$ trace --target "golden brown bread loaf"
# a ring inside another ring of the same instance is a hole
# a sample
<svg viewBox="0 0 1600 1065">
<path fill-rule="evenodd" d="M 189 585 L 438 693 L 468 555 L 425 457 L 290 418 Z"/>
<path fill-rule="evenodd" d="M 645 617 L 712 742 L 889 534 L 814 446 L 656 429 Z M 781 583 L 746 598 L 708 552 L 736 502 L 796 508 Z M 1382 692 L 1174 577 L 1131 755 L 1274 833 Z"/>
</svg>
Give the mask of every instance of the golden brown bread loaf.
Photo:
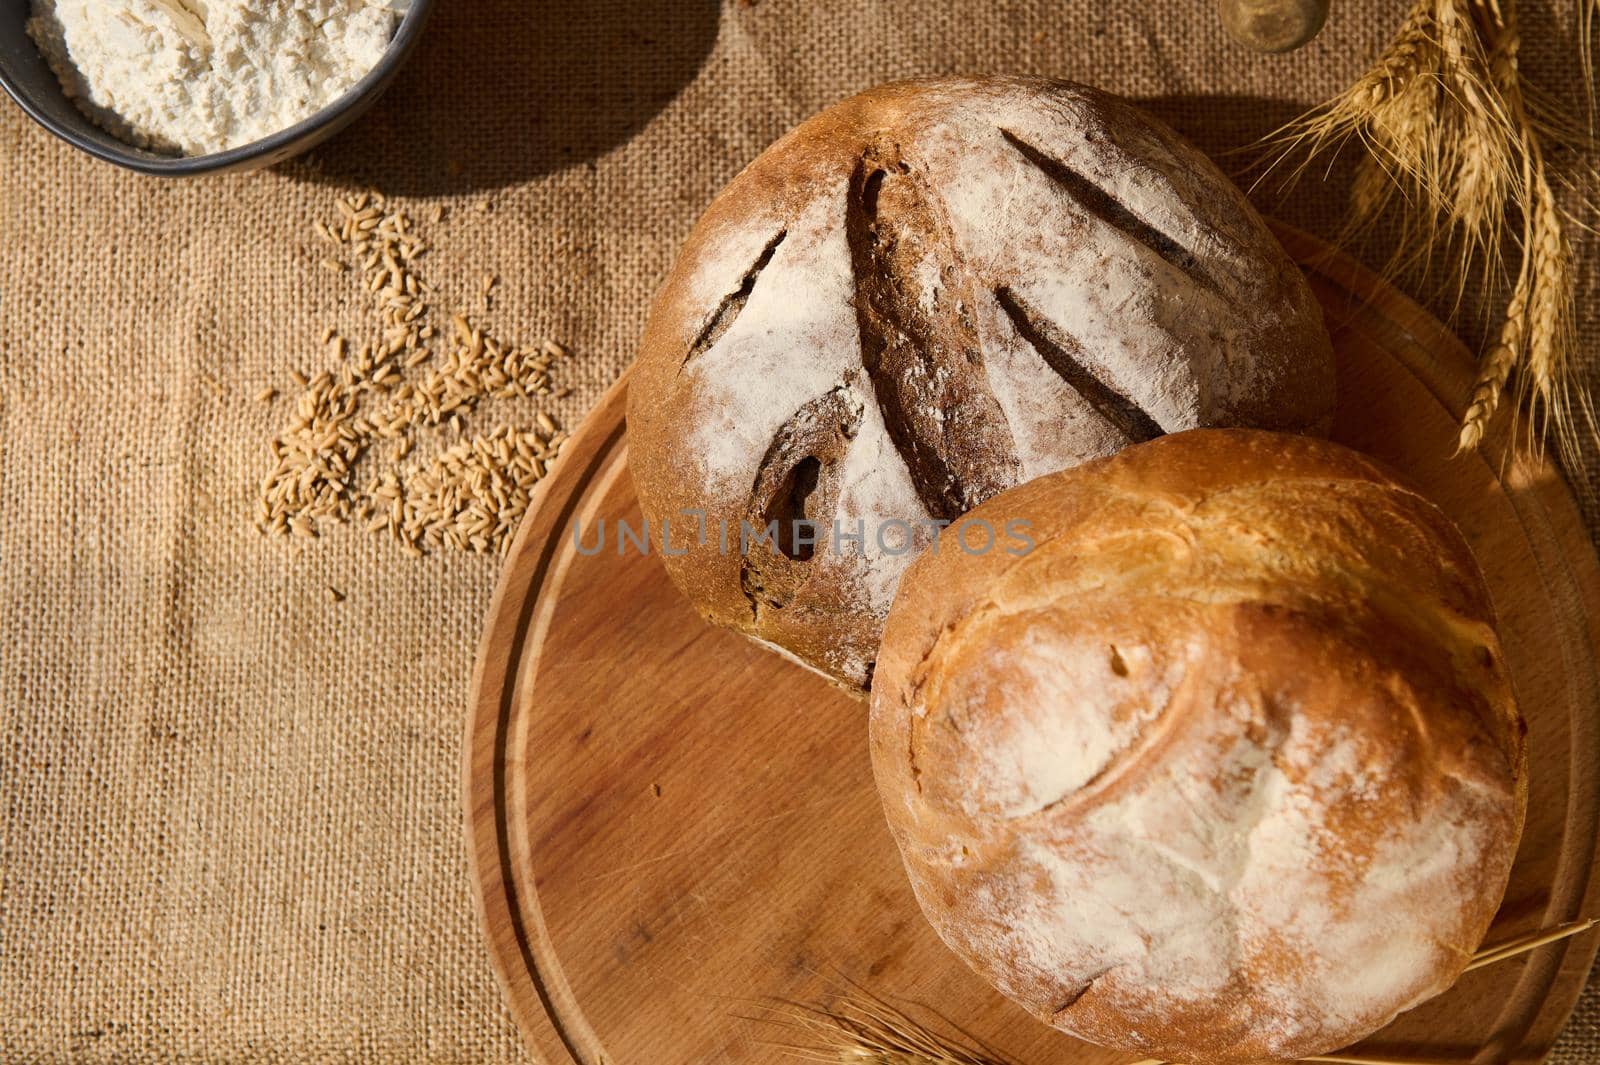
<svg viewBox="0 0 1600 1065">
<path fill-rule="evenodd" d="M 1237 189 L 1200 153 L 1128 102 L 1076 85 L 1027 77 L 914 81 L 874 89 L 821 113 L 772 146 L 720 194 L 696 226 L 653 307 L 629 386 L 630 468 L 659 549 L 663 521 L 677 533 L 664 560 L 675 582 L 707 618 L 779 647 L 849 687 L 868 686 L 882 624 L 902 569 L 931 536 L 931 521 L 953 518 L 1005 488 L 1160 434 L 1206 424 L 1309 430 L 1325 424 L 1334 404 L 1331 347 L 1309 287 Z M 827 542 L 813 548 L 784 533 L 793 522 L 812 522 Z M 781 531 L 771 546 L 739 533 L 776 521 Z"/>
<path fill-rule="evenodd" d="M 995 525 L 1028 522 L 1032 552 L 970 555 L 942 543 L 908 569 L 888 621 L 873 696 L 870 737 L 877 785 L 921 907 L 944 941 L 978 972 L 1042 1020 L 1090 1041 L 1165 1060 L 1220 1063 L 1297 1058 L 1346 1046 L 1451 984 L 1481 941 L 1504 893 L 1526 806 L 1525 729 L 1512 698 L 1484 584 L 1463 538 L 1437 508 L 1355 453 L 1321 440 L 1247 431 L 1200 430 L 1166 437 L 1008 491 L 968 516 Z"/>
</svg>

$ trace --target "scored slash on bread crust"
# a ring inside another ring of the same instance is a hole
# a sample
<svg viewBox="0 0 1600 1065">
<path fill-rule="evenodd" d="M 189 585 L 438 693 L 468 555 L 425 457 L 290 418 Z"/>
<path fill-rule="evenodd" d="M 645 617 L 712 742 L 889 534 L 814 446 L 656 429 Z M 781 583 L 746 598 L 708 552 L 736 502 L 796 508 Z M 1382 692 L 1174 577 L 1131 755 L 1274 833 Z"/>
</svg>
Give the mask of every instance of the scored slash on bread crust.
<svg viewBox="0 0 1600 1065">
<path fill-rule="evenodd" d="M 1194 148 L 1123 100 L 1068 83 L 1030 77 L 919 80 L 880 87 L 826 110 L 776 143 L 723 190 L 694 229 L 652 308 L 629 391 L 630 463 L 645 514 L 655 531 L 687 509 L 734 533 L 750 516 L 802 515 L 824 532 L 866 530 L 865 544 L 826 543 L 800 558 L 780 544 L 755 543 L 747 558 L 711 537 L 664 561 L 674 581 L 708 619 L 786 649 L 849 689 L 867 688 L 881 628 L 901 572 L 935 527 L 1015 484 L 1113 452 L 1130 442 L 1201 425 L 1243 425 L 1299 431 L 1325 430 L 1333 407 L 1332 351 L 1311 291 L 1239 191 Z M 861 410 L 849 433 L 815 431 L 817 403 Z M 875 534 L 896 521 L 914 526 L 904 551 L 877 542 Z"/>
<path fill-rule="evenodd" d="M 1527 805 L 1525 726 L 1515 707 L 1487 592 L 1467 545 L 1442 512 L 1363 456 L 1318 439 L 1236 430 L 1195 430 L 1126 449 L 1117 456 L 1027 483 L 976 509 L 973 519 L 1028 522 L 1035 549 L 1023 557 L 928 551 L 907 571 L 887 623 L 872 695 L 871 738 L 875 778 L 919 903 L 941 937 L 979 973 L 1042 1020 L 1097 1043 L 1164 1060 L 1221 1062 L 1297 1059 L 1349 1045 L 1453 983 L 1483 938 L 1504 893 Z"/>
<path fill-rule="evenodd" d="M 726 330 L 738 317 L 753 290 L 760 275 L 770 262 L 787 235 L 787 231 L 781 230 L 762 250 L 759 256 L 743 276 L 738 287 L 723 300 L 700 333 L 689 347 L 680 366 L 680 370 L 694 358 L 714 345 Z"/>
<path fill-rule="evenodd" d="M 869 144 L 851 177 L 846 203 L 845 235 L 851 251 L 862 360 L 890 437 L 907 466 L 927 514 L 937 519 L 951 520 L 1018 481 L 1021 470 L 1004 413 L 990 391 L 973 311 L 975 296 L 969 276 L 957 259 L 952 232 L 941 204 L 891 142 Z M 930 285 L 917 275 L 931 268 L 938 280 Z"/>
<path fill-rule="evenodd" d="M 1077 203 L 1106 223 L 1123 231 L 1196 281 L 1214 288 L 1214 284 L 1188 249 L 1153 225 L 1149 224 L 1107 192 L 1061 161 L 1050 156 L 1027 142 L 1010 130 L 1000 129 L 1001 136 L 1032 164 L 1068 191 Z"/>
<path fill-rule="evenodd" d="M 776 549 L 744 552 L 741 585 L 760 626 L 762 609 L 781 609 L 789 604 L 806 577 L 806 564 L 815 552 L 814 542 L 801 546 L 794 535 L 798 521 L 825 525 L 836 508 L 840 485 L 840 459 L 859 430 L 864 412 L 858 397 L 848 385 L 841 385 L 806 405 L 780 429 L 759 467 L 745 518 L 751 528 L 762 528 L 774 520 L 778 526 Z"/>
<path fill-rule="evenodd" d="M 1104 419 L 1121 433 L 1128 443 L 1139 443 L 1164 435 L 1164 430 L 1134 402 L 1115 392 L 1086 369 L 1081 360 L 1082 351 L 1079 342 L 1030 308 L 1016 295 L 1003 287 L 996 290 L 996 298 L 1012 322 L 1019 336 L 1028 341 L 1050 367 L 1076 390 Z"/>
</svg>

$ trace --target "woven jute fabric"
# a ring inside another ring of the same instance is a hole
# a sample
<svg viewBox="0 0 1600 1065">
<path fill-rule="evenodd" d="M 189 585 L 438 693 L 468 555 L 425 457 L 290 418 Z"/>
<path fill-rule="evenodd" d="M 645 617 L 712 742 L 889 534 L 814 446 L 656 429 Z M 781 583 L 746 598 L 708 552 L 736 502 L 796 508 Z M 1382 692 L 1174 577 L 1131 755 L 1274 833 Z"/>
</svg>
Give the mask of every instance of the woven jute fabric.
<svg viewBox="0 0 1600 1065">
<path fill-rule="evenodd" d="M 1225 39 L 1208 0 L 1108 4 L 1074 0 L 768 0 L 720 7 L 703 0 L 443 0 L 417 57 L 375 110 L 309 160 L 253 175 L 165 183 L 120 172 L 76 154 L 5 105 L 0 115 L 0 597 L 0 1057 L 7 1061 L 524 1061 L 477 928 L 462 842 L 458 768 L 471 662 L 498 568 L 493 558 L 442 551 L 417 560 L 352 525 L 310 541 L 263 538 L 251 525 L 271 435 L 290 418 L 292 369 L 313 373 L 333 364 L 319 339 L 330 324 L 356 340 L 375 332 L 359 276 L 318 266 L 331 249 L 312 230 L 347 192 L 374 187 L 410 212 L 434 249 L 421 262 L 438 314 L 465 309 L 506 340 L 558 339 L 575 353 L 557 377 L 572 393 L 545 407 L 573 426 L 628 362 L 649 299 L 693 219 L 716 190 L 770 141 L 819 108 L 881 80 L 921 74 L 1018 70 L 1074 77 L 1138 98 L 1215 154 L 1243 144 L 1353 80 L 1404 15 L 1399 2 L 1342 0 L 1316 43 L 1288 57 L 1256 57 Z M 1337 229 L 1345 185 L 1338 169 L 1312 173 L 1287 197 L 1258 193 L 1265 210 L 1324 235 Z M 1557 96 L 1579 100 L 1577 76 L 1563 54 L 1571 13 L 1528 11 L 1526 62 Z M 1600 995 L 1590 994 L 1553 1061 L 1600 1061 Z M 491 401 L 467 428 L 529 423 L 534 404 Z M 1595 530 L 1597 464 L 1574 475 Z M 1584 331 L 1592 341 L 1598 308 L 1585 266 Z M 487 312 L 479 295 L 486 274 L 501 279 Z M 257 400 L 270 385 L 290 399 Z"/>
</svg>

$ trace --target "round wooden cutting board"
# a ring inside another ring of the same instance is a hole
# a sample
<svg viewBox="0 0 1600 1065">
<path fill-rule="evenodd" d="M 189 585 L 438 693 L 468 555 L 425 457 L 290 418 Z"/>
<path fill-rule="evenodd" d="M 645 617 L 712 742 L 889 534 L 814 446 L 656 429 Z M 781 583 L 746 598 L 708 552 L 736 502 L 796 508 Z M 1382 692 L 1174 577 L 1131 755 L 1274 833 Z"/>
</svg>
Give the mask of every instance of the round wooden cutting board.
<svg viewBox="0 0 1600 1065">
<path fill-rule="evenodd" d="M 466 829 L 486 934 L 515 1019 L 545 1065 L 704 1065 L 785 1060 L 771 1043 L 795 1038 L 763 1017 L 762 1002 L 829 1002 L 848 980 L 895 1004 L 936 1013 L 1018 1065 L 1091 1065 L 1126 1060 L 1048 1029 L 986 987 L 946 950 L 918 913 L 878 807 L 867 757 L 865 706 L 774 654 L 701 622 L 668 581 L 659 559 L 616 544 L 615 521 L 641 522 L 626 462 L 623 380 L 611 391 L 566 447 L 513 544 L 483 637 L 465 756 Z M 1338 439 L 1398 466 L 1459 522 L 1489 576 L 1516 692 L 1530 723 L 1533 785 L 1527 830 L 1493 941 L 1596 912 L 1597 746 L 1600 742 L 1600 569 L 1567 489 L 1547 466 L 1451 456 L 1457 415 L 1473 371 L 1468 354 L 1433 318 L 1353 264 L 1297 233 L 1280 233 L 1321 298 L 1340 358 Z M 1538 1062 L 1578 997 L 1598 944 L 1593 933 L 1475 972 L 1362 1045 L 1376 1055 L 1453 1062 Z M 606 521 L 605 550 L 588 556 L 573 548 L 574 521 L 591 547 L 600 521 Z"/>
</svg>

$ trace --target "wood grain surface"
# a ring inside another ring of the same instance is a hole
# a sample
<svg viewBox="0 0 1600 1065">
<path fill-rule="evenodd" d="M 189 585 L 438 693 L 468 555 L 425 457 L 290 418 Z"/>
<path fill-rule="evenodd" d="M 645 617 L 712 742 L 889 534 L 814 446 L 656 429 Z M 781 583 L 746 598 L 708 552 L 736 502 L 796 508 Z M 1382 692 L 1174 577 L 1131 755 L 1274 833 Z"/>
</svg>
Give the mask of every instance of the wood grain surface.
<svg viewBox="0 0 1600 1065">
<path fill-rule="evenodd" d="M 578 431 L 536 500 L 508 557 L 482 640 L 464 759 L 466 830 L 485 933 L 511 1008 L 535 1055 L 550 1065 L 696 1065 L 783 1060 L 771 1044 L 793 1039 L 763 1008 L 774 1001 L 827 1002 L 847 980 L 966 1031 L 1017 1065 L 1122 1061 L 1039 1024 L 972 976 L 925 925 L 910 894 L 871 785 L 864 706 L 781 658 L 701 622 L 670 584 L 658 559 L 618 545 L 615 521 L 641 522 L 626 463 L 623 378 Z M 1322 300 L 1340 361 L 1337 439 L 1396 465 L 1461 524 L 1489 578 L 1516 691 L 1530 725 L 1532 784 L 1529 823 L 1493 940 L 1596 912 L 1596 750 L 1600 742 L 1600 569 L 1566 487 L 1546 465 L 1484 456 L 1451 457 L 1456 417 L 1471 380 L 1471 357 L 1435 319 L 1352 263 L 1293 231 L 1279 231 Z M 1471 974 L 1362 1045 L 1376 1054 L 1455 1062 L 1539 1062 L 1580 994 L 1600 937 L 1592 933 Z M 591 548 L 603 519 L 605 549 L 591 556 L 574 549 L 574 522 Z"/>
</svg>

